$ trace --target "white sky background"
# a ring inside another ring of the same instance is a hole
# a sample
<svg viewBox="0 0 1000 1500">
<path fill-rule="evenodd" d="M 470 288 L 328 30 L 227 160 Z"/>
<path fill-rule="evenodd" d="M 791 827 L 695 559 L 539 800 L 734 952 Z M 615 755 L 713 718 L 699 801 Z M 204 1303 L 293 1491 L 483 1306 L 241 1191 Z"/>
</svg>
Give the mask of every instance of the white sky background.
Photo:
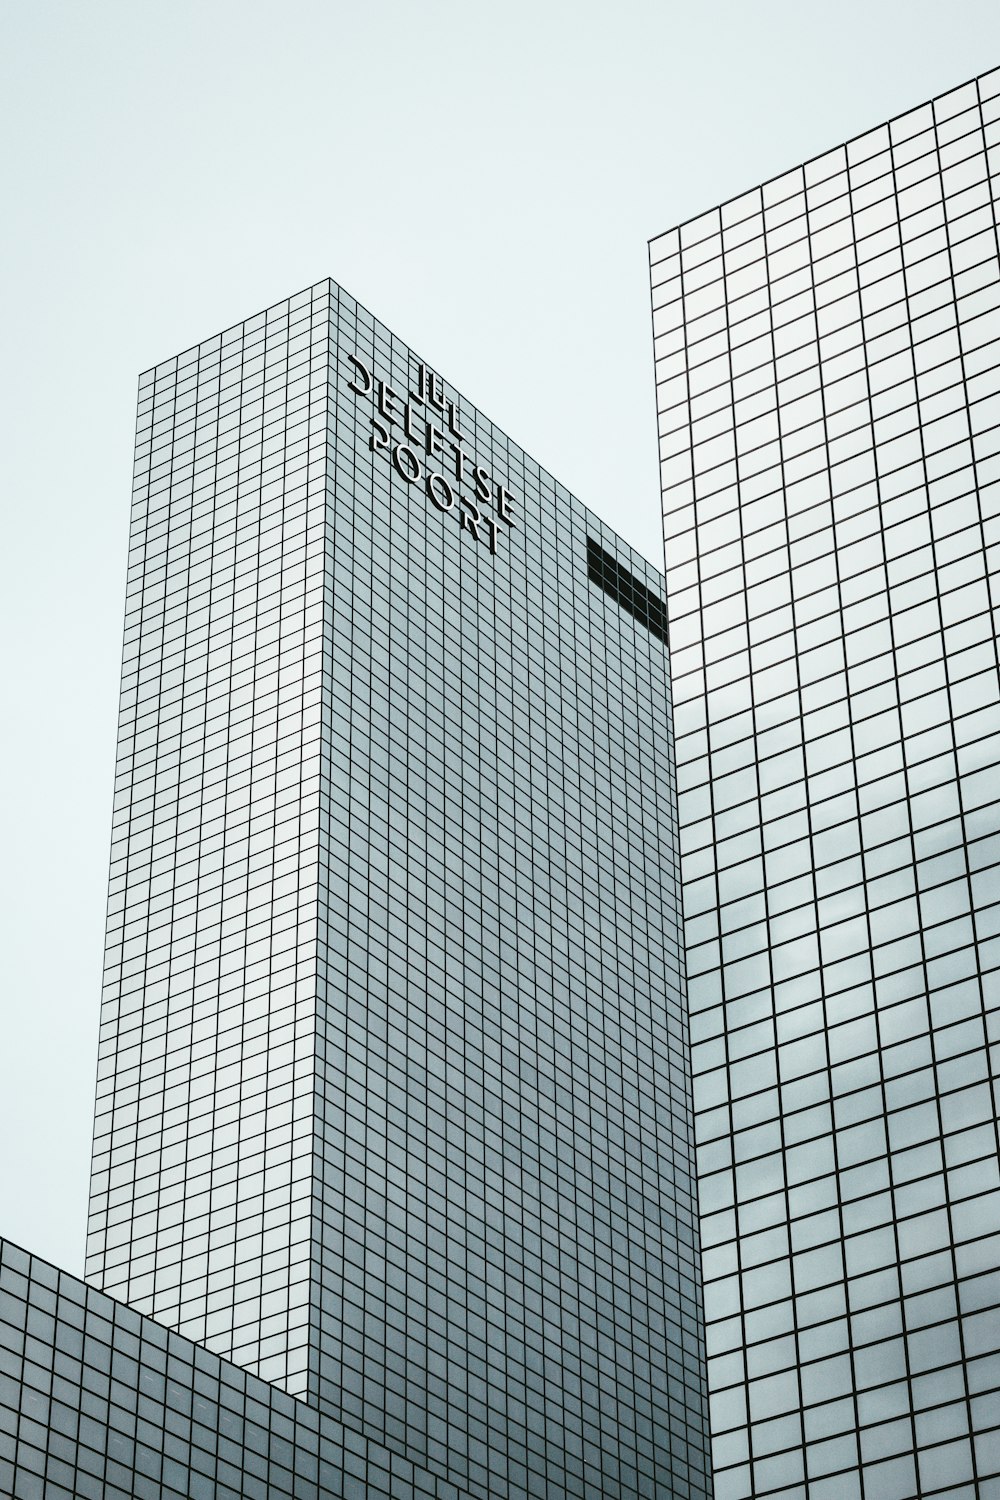
<svg viewBox="0 0 1000 1500">
<path fill-rule="evenodd" d="M 646 239 L 1000 62 L 1000 7 L 995 0 L 615 0 L 464 0 L 169 0 L 0 0 L 0 358 L 2 366 L 0 621 L 0 1233 L 79 1274 L 83 1259 L 137 372 L 327 275 L 332 275 L 647 556 L 661 561 Z"/>
</svg>

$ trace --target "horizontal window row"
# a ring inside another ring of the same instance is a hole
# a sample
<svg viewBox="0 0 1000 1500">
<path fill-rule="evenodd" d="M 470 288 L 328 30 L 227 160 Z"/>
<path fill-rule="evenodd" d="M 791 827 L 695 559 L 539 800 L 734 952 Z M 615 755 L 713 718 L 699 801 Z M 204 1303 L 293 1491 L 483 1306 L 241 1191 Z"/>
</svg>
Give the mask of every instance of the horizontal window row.
<svg viewBox="0 0 1000 1500">
<path fill-rule="evenodd" d="M 815 191 L 825 188 L 826 197 L 836 196 L 838 182 L 845 172 L 871 168 L 868 164 L 890 148 L 906 160 L 910 154 L 920 154 L 920 139 L 930 131 L 938 145 L 948 145 L 1000 117 L 1000 106 L 996 101 L 998 75 L 992 72 L 913 111 L 897 117 L 882 126 L 757 187 L 651 241 L 654 263 L 664 252 L 679 243 L 688 251 L 694 250 L 710 235 L 739 224 L 749 213 L 760 210 L 773 211 L 805 186 Z"/>
</svg>

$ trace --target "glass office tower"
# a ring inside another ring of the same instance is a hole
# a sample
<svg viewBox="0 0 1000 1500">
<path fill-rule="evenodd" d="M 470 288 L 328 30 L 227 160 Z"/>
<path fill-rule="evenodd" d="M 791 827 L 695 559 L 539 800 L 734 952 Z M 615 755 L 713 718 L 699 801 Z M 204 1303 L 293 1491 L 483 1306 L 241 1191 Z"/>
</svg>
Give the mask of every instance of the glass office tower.
<svg viewBox="0 0 1000 1500">
<path fill-rule="evenodd" d="M 996 627 L 1000 593 L 1000 283 L 996 199 L 1000 74 L 994 73 L 892 121 L 651 242 L 655 344 L 716 1499 L 845 1500 L 1000 1496 L 1000 1201 L 996 1093 L 1000 1007 L 1000 709 Z"/>
<path fill-rule="evenodd" d="M 662 578 L 336 284 L 325 281 L 155 368 L 141 377 L 87 1272 L 92 1285 L 475 1496 L 708 1494 L 700 1295 Z"/>
</svg>

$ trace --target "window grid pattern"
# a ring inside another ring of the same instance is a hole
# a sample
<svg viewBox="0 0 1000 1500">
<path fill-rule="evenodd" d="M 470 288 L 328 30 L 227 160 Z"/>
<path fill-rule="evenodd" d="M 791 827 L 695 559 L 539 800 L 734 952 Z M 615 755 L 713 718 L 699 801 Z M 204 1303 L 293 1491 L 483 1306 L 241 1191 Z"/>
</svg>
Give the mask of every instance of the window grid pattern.
<svg viewBox="0 0 1000 1500">
<path fill-rule="evenodd" d="M 386 451 L 370 449 L 379 392 L 359 398 L 354 354 L 401 398 L 420 387 L 417 356 L 341 291 L 331 329 L 330 443 L 317 1082 L 315 1305 L 318 1322 L 309 1398 L 479 1495 L 705 1494 L 707 1466 L 686 1027 L 680 966 L 675 801 L 664 646 L 588 579 L 587 535 L 595 535 L 659 598 L 663 580 L 446 382 L 468 454 L 516 497 L 495 553 L 436 506 Z M 397 416 L 391 443 L 405 438 L 405 419 Z"/>
<path fill-rule="evenodd" d="M 367 1495 L 405 1500 L 464 1500 L 463 1492 L 218 1356 L 5 1241 L 0 1241 L 0 1493 L 16 1500 L 275 1500 L 363 1500 Z"/>
<path fill-rule="evenodd" d="M 149 371 L 140 378 L 87 1269 L 94 1284 L 294 1392 L 305 1391 L 308 1335 L 325 503 L 327 296 L 307 292 Z"/>
<path fill-rule="evenodd" d="M 1000 685 L 997 660 L 1000 518 L 1000 266 L 997 233 L 1000 74 L 992 73 L 651 242 L 653 307 L 716 1500 L 896 1500 L 939 1495 L 964 1500 L 1000 1494 L 1000 1210 L 996 1094 L 1000 1004 Z"/>
<path fill-rule="evenodd" d="M 491 498 L 478 536 L 411 475 L 429 456 L 391 457 L 404 432 L 393 397 L 365 392 L 353 355 L 403 397 L 421 382 L 416 356 L 331 282 L 324 282 L 150 373 L 142 382 L 88 1275 L 104 1289 L 474 1495 L 706 1495 L 708 1457 L 688 1040 L 680 951 L 676 802 L 665 644 L 588 576 L 588 537 L 628 573 L 648 604 L 662 599 L 662 578 L 449 386 L 442 387 L 469 458 L 512 493 L 511 525 Z M 371 449 L 380 399 L 393 444 Z"/>
<path fill-rule="evenodd" d="M 641 583 L 610 554 L 606 553 L 594 540 L 588 537 L 588 576 L 662 641 L 667 639 L 667 622 L 665 606 L 658 595 L 650 593 Z"/>
</svg>

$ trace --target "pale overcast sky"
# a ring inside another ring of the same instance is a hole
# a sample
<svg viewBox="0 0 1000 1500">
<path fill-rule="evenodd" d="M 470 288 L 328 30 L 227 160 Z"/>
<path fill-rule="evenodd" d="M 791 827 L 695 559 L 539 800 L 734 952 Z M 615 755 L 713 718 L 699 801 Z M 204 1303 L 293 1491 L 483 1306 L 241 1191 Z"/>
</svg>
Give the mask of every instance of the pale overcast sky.
<svg viewBox="0 0 1000 1500">
<path fill-rule="evenodd" d="M 647 238 L 1000 62 L 1000 7 L 992 0 L 846 0 L 821 5 L 795 0 L 502 0 L 381 0 L 170 0 L 5 0 L 0 7 L 0 138 L 3 142 L 2 533 L 0 588 L 3 699 L 0 939 L 0 1233 L 79 1274 L 83 1256 L 137 372 L 326 275 L 332 275 L 651 559 L 661 560 L 646 245 Z"/>
</svg>

